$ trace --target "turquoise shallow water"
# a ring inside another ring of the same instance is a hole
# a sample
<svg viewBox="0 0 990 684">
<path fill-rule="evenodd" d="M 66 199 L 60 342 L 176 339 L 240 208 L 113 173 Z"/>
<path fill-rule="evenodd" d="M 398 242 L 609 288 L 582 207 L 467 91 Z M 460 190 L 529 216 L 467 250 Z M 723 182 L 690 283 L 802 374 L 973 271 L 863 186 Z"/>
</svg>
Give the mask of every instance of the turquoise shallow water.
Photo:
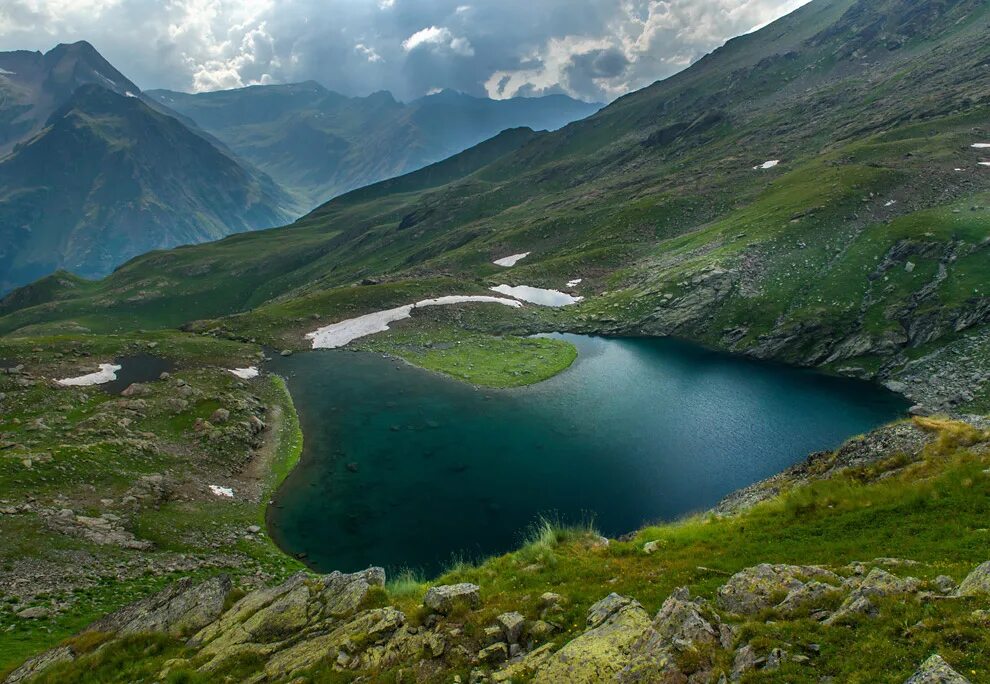
<svg viewBox="0 0 990 684">
<path fill-rule="evenodd" d="M 286 376 L 306 435 L 303 460 L 279 491 L 268 517 L 275 540 L 290 554 L 303 554 L 313 569 L 352 571 L 372 565 L 436 572 L 454 557 L 475 558 L 513 549 L 539 514 L 549 514 L 567 522 L 592 517 L 603 534 L 618 535 L 657 520 L 666 520 L 710 507 L 730 492 L 783 470 L 813 451 L 835 447 L 845 439 L 902 415 L 907 405 L 900 398 L 875 385 L 726 355 L 671 339 L 613 339 L 566 335 L 580 350 L 578 361 L 565 373 L 533 387 L 510 390 L 481 390 L 377 355 L 339 351 L 312 352 L 274 360 L 269 369 Z"/>
</svg>

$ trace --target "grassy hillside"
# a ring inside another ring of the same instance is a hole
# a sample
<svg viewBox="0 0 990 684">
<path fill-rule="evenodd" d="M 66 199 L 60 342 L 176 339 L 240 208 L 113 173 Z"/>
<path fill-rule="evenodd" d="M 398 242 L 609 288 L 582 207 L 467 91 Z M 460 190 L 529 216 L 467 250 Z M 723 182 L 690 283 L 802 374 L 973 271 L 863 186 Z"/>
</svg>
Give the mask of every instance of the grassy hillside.
<svg viewBox="0 0 990 684">
<path fill-rule="evenodd" d="M 187 644 L 170 636 L 94 634 L 68 642 L 78 660 L 53 667 L 37 682 L 151 680 L 164 673 L 168 681 L 205 682 L 224 676 L 243 681 L 265 671 L 268 681 L 344 682 L 370 677 L 375 681 L 437 681 L 466 680 L 554 682 L 566 671 L 567 681 L 681 681 L 676 676 L 714 682 L 722 672 L 744 682 L 903 682 L 933 653 L 973 681 L 983 681 L 990 672 L 990 647 L 985 626 L 988 595 L 979 591 L 955 596 L 959 585 L 986 557 L 984 521 L 988 512 L 987 432 L 959 423 L 925 420 L 902 428 L 911 438 L 899 449 L 879 449 L 867 439 L 808 462 L 821 479 L 792 483 L 783 493 L 732 516 L 705 514 L 671 525 L 648 527 L 620 541 L 604 542 L 590 529 L 561 529 L 548 522 L 534 527 L 521 550 L 477 565 L 458 565 L 429 583 L 407 575 L 367 591 L 355 616 L 338 619 L 299 618 L 287 612 L 290 602 L 256 594 Z M 438 613 L 422 605 L 428 587 L 465 582 L 480 587 L 480 603 Z M 518 641 L 529 655 L 506 664 L 499 652 L 506 646 L 500 624 L 511 611 L 522 621 Z M 245 627 L 257 636 L 234 647 L 225 632 L 253 613 Z M 642 605 L 609 613 L 599 601 L 610 593 Z M 645 646 L 652 678 L 632 679 L 637 655 Z M 292 621 L 295 638 L 257 631 L 261 624 L 275 630 L 280 622 Z M 848 609 L 847 595 L 868 596 L 869 610 Z M 815 592 L 790 595 L 810 575 L 819 578 Z M 388 615 L 399 615 L 397 624 L 375 626 L 370 634 L 358 631 Z M 673 648 L 658 640 L 667 630 L 682 636 Z M 707 637 L 703 626 L 722 625 L 722 639 Z M 663 607 L 653 626 L 655 642 L 644 641 L 652 615 Z M 681 587 L 687 587 L 695 603 L 676 598 Z M 849 468 L 850 451 L 858 453 L 861 465 Z M 315 596 L 309 599 L 310 614 L 321 605 Z M 341 651 L 326 645 L 343 638 Z M 280 658 L 290 647 L 294 658 Z"/>
<path fill-rule="evenodd" d="M 0 302 L 0 357 L 26 366 L 0 377 L 1 534 L 23 540 L 0 562 L 11 578 L 30 578 L 39 567 L 73 588 L 70 596 L 25 584 L 0 610 L 1 667 L 13 668 L 28 654 L 55 645 L 90 619 L 187 573 L 198 580 L 226 570 L 236 576 L 197 588 L 186 585 L 125 615 L 140 626 L 125 634 L 118 615 L 48 655 L 60 661 L 38 681 L 437 681 L 494 682 L 694 681 L 903 682 L 935 653 L 972 682 L 990 678 L 987 551 L 988 425 L 978 414 L 990 412 L 990 242 L 990 157 L 975 143 L 990 143 L 990 7 L 978 0 L 814 0 L 780 22 L 733 41 L 677 76 L 626 96 L 590 118 L 545 135 L 517 129 L 427 169 L 344 195 L 287 227 L 137 257 L 100 282 L 58 273 L 12 293 Z M 574 350 L 525 337 L 545 330 L 681 336 L 717 347 L 882 381 L 919 403 L 914 412 L 950 414 L 890 425 L 736 494 L 715 511 L 606 542 L 593 532 L 540 524 L 515 554 L 450 568 L 441 578 L 358 576 L 300 577 L 264 590 L 294 566 L 247 527 L 257 520 L 266 487 L 291 465 L 300 438 L 284 388 L 267 377 L 240 382 L 223 369 L 256 363 L 262 345 L 291 351 L 309 346 L 304 334 L 327 324 L 441 295 L 484 294 L 498 284 L 542 286 L 584 296 L 582 303 L 562 308 L 485 305 L 427 309 L 351 347 L 390 353 L 470 382 L 498 386 L 549 376 L 571 363 Z M 131 398 L 53 386 L 50 379 L 137 350 L 173 360 L 175 369 Z M 150 505 L 125 503 L 137 481 L 164 468 L 179 482 L 178 496 Z M 156 545 L 146 558 L 67 534 L 94 524 Z M 203 486 L 226 482 L 253 492 L 249 501 L 219 499 Z M 448 607 L 429 586 L 476 585 Z M 525 251 L 531 254 L 509 269 L 491 262 Z M 183 600 L 198 606 L 175 621 Z M 270 427 L 254 433 L 252 416 Z"/>
<path fill-rule="evenodd" d="M 70 324 L 104 330 L 165 326 L 245 312 L 265 303 L 267 312 L 309 307 L 325 321 L 338 313 L 318 303 L 362 296 L 352 287 L 450 277 L 449 292 L 474 292 L 502 282 L 559 288 L 577 277 L 586 302 L 553 319 L 557 328 L 681 335 L 745 353 L 840 368 L 866 376 L 892 374 L 917 350 L 985 323 L 990 306 L 979 284 L 987 267 L 983 235 L 990 224 L 990 173 L 976 144 L 990 136 L 986 35 L 990 12 L 984 3 L 959 0 L 914 5 L 893 0 L 881 6 L 837 0 L 818 0 L 761 31 L 736 39 L 681 74 L 621 99 L 588 119 L 491 156 L 483 147 L 469 153 L 485 163 L 426 170 L 330 201 L 289 228 L 138 258 L 104 281 L 43 297 L 21 294 L 0 306 L 0 330 L 32 332 Z M 493 266 L 492 259 L 526 250 L 533 254 L 510 271 Z M 285 318 L 283 342 L 299 341 L 299 322 Z M 384 305 L 403 304 L 401 285 L 393 298 L 372 297 Z M 753 168 L 777 159 L 773 168 Z"/>
</svg>

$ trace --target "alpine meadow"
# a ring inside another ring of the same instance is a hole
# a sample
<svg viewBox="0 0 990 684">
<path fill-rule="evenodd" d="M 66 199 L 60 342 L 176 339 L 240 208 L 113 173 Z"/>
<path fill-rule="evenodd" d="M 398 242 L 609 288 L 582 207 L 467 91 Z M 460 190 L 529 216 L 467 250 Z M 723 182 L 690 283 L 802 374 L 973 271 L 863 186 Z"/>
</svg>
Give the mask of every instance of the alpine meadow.
<svg viewBox="0 0 990 684">
<path fill-rule="evenodd" d="M 175 13 L 196 3 L 96 2 L 90 16 L 52 0 L 0 5 L 0 46 L 48 47 L 0 54 L 0 682 L 596 684 L 861 683 L 990 683 L 990 4 L 984 0 L 639 1 L 587 0 L 458 4 L 415 0 L 233 4 L 217 1 L 190 30 Z M 136 41 L 113 22 L 137 19 L 158 38 Z M 100 52 L 79 33 L 87 26 L 108 46 Z M 151 88 L 143 90 L 121 72 L 132 68 Z"/>
</svg>

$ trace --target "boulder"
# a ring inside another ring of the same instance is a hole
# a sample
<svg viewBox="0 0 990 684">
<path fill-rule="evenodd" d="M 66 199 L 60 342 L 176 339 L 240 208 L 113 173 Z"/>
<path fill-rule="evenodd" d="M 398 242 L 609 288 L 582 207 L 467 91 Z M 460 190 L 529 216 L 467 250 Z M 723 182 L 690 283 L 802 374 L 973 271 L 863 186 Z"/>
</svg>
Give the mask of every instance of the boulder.
<svg viewBox="0 0 990 684">
<path fill-rule="evenodd" d="M 865 578 L 858 582 L 852 582 L 854 589 L 852 596 L 883 597 L 891 595 L 912 593 L 917 591 L 920 586 L 920 581 L 912 577 L 902 579 L 884 570 L 874 567 Z"/>
<path fill-rule="evenodd" d="M 838 583 L 840 579 L 835 573 L 816 566 L 802 566 L 762 564 L 736 573 L 718 591 L 718 603 L 724 609 L 730 612 L 743 615 L 752 615 L 773 606 L 792 592 L 803 587 L 806 581 L 813 580 Z"/>
<path fill-rule="evenodd" d="M 841 588 L 816 581 L 812 581 L 792 590 L 776 608 L 785 614 L 792 614 L 803 609 L 814 609 L 819 608 L 832 597 L 841 592 Z"/>
<path fill-rule="evenodd" d="M 704 659 L 693 663 L 691 672 L 682 672 L 677 657 L 679 653 L 705 646 L 717 646 L 720 642 L 719 629 L 701 614 L 699 605 L 691 601 L 687 588 L 681 588 L 667 598 L 651 624 L 630 647 L 630 663 L 624 667 L 618 677 L 619 682 L 629 683 L 666 682 L 686 681 L 689 674 L 698 678 L 698 673 L 710 670 L 711 663 Z"/>
<path fill-rule="evenodd" d="M 350 621 L 341 624 L 327 634 L 304 640 L 288 648 L 278 649 L 265 666 L 264 672 L 270 680 L 280 680 L 290 678 L 293 674 L 312 667 L 331 654 L 342 650 L 349 654 L 358 654 L 371 646 L 383 644 L 402 627 L 405 621 L 405 614 L 391 607 L 364 611 Z"/>
<path fill-rule="evenodd" d="M 137 383 L 133 383 L 119 393 L 124 397 L 138 397 L 147 395 L 151 392 L 147 386 Z"/>
<path fill-rule="evenodd" d="M 734 658 L 730 681 L 735 682 L 739 682 L 745 674 L 756 669 L 757 663 L 757 657 L 753 648 L 747 644 L 736 651 Z"/>
<path fill-rule="evenodd" d="M 990 560 L 975 568 L 962 582 L 956 592 L 956 596 L 965 597 L 990 594 Z"/>
<path fill-rule="evenodd" d="M 537 683 L 556 684 L 564 682 L 571 684 L 595 684 L 616 679 L 621 671 L 631 662 L 631 648 L 643 635 L 650 626 L 651 622 L 647 613 L 636 601 L 623 597 L 621 601 L 612 600 L 609 605 L 618 606 L 603 621 L 568 643 L 550 657 L 534 674 L 532 681 Z M 589 624 L 593 624 L 596 620 L 589 610 Z M 596 616 L 603 613 L 597 610 Z"/>
<path fill-rule="evenodd" d="M 323 607 L 322 612 L 323 616 L 338 619 L 350 617 L 356 613 L 373 587 L 383 587 L 386 579 L 384 569 L 379 567 L 373 567 L 360 572 L 347 574 L 335 572 L 317 579 L 314 584 L 314 588 Z"/>
<path fill-rule="evenodd" d="M 828 626 L 835 624 L 855 615 L 861 615 L 869 617 L 876 616 L 879 611 L 870 599 L 864 596 L 858 596 L 847 599 L 834 614 L 827 618 L 823 623 Z"/>
<path fill-rule="evenodd" d="M 594 628 L 602 624 L 610 617 L 621 609 L 632 604 L 640 605 L 632 599 L 615 593 L 611 593 L 591 606 L 588 611 L 587 616 L 587 624 L 589 628 Z"/>
<path fill-rule="evenodd" d="M 479 662 L 490 664 L 498 664 L 508 660 L 508 648 L 506 644 L 502 642 L 498 642 L 480 650 L 477 656 Z"/>
<path fill-rule="evenodd" d="M 910 678 L 904 684 L 970 684 L 968 680 L 950 667 L 939 655 L 935 654 L 928 658 Z"/>
<path fill-rule="evenodd" d="M 424 605 L 433 612 L 447 616 L 459 608 L 476 609 L 481 605 L 480 588 L 476 585 L 468 583 L 461 583 L 453 585 L 443 585 L 432 587 L 428 590 L 424 598 Z"/>
<path fill-rule="evenodd" d="M 525 619 L 519 612 L 510 612 L 499 615 L 496 620 L 501 629 L 505 642 L 509 644 L 513 644 L 517 643 L 525 625 Z"/>
<path fill-rule="evenodd" d="M 194 633 L 217 619 L 223 612 L 225 602 L 232 588 L 231 578 L 227 575 L 221 575 L 195 585 L 191 578 L 184 578 L 159 593 L 129 605 L 104 617 L 87 628 L 86 632 L 107 632 L 123 635 L 151 632 L 160 632 L 176 636 L 181 636 Z"/>
<path fill-rule="evenodd" d="M 230 412 L 226 409 L 222 408 L 218 408 L 210 415 L 209 422 L 215 425 L 223 424 L 229 420 L 230 416 Z"/>
<path fill-rule="evenodd" d="M 76 655 L 70 646 L 61 646 L 45 652 L 40 655 L 30 659 L 8 675 L 3 684 L 19 684 L 33 679 L 43 671 L 57 664 L 73 661 Z"/>
</svg>

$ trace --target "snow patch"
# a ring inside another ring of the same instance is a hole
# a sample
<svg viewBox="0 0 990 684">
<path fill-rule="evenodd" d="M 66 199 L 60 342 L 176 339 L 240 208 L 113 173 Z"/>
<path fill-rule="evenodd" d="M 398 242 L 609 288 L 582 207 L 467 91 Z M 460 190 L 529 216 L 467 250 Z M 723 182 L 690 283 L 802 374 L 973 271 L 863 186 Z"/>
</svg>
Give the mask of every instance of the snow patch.
<svg viewBox="0 0 990 684">
<path fill-rule="evenodd" d="M 577 286 L 578 285 L 583 282 L 583 279 L 579 278 L 568 281 L 566 285 L 568 288 L 572 288 Z"/>
<path fill-rule="evenodd" d="M 529 256 L 532 252 L 526 252 L 505 257 L 494 261 L 493 264 L 503 267 L 513 267 L 521 260 Z"/>
<path fill-rule="evenodd" d="M 762 164 L 753 167 L 754 170 L 764 170 L 773 168 L 777 166 L 780 162 L 780 160 L 768 160 Z"/>
<path fill-rule="evenodd" d="M 575 304 L 583 300 L 583 297 L 577 297 L 555 290 L 539 288 L 528 286 L 511 286 L 503 284 L 489 289 L 496 292 L 514 297 L 521 300 L 541 305 L 553 307 L 561 307 Z"/>
<path fill-rule="evenodd" d="M 125 96 L 131 98 L 135 98 L 138 96 L 133 93 L 134 92 L 129 91 L 125 91 Z"/>
<path fill-rule="evenodd" d="M 890 200 L 884 204 L 884 207 L 890 207 L 895 205 L 896 204 L 896 200 Z"/>
<path fill-rule="evenodd" d="M 228 372 L 242 379 L 250 379 L 258 377 L 259 371 L 257 367 L 252 366 L 245 368 L 228 369 Z"/>
<path fill-rule="evenodd" d="M 60 379 L 56 381 L 59 385 L 66 386 L 91 386 L 103 384 L 116 380 L 116 372 L 122 369 L 122 365 L 106 364 L 100 364 L 98 372 L 72 378 Z"/>
<path fill-rule="evenodd" d="M 386 310 L 375 312 L 322 327 L 306 335 L 306 339 L 312 339 L 312 349 L 332 349 L 341 347 L 356 339 L 388 330 L 391 323 L 411 317 L 412 309 L 418 308 L 466 303 L 496 303 L 518 308 L 522 306 L 520 302 L 514 300 L 487 296 L 459 296 L 455 295 L 423 300 L 419 302 Z"/>
<path fill-rule="evenodd" d="M 986 149 L 990 148 L 990 143 L 975 143 L 971 145 L 972 148 L 981 149 Z"/>
<path fill-rule="evenodd" d="M 219 497 L 234 498 L 234 493 L 233 489 L 229 487 L 225 487 L 217 485 L 209 485 L 210 491 L 215 495 Z"/>
<path fill-rule="evenodd" d="M 15 72 L 9 71 L 2 68 L 0 68 L 0 75 L 15 75 Z"/>
<path fill-rule="evenodd" d="M 982 166 L 990 167 L 990 162 L 979 162 L 978 164 Z"/>
</svg>

